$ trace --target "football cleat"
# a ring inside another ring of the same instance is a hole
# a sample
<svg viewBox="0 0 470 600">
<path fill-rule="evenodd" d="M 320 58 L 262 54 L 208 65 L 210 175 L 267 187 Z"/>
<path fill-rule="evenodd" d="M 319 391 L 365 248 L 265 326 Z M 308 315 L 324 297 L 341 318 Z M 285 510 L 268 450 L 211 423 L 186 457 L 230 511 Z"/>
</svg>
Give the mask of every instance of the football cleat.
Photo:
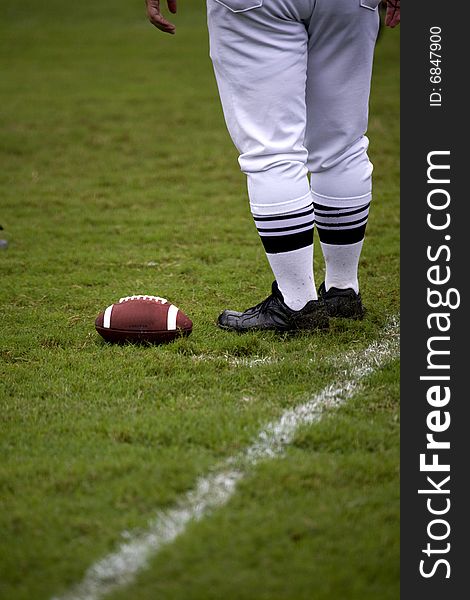
<svg viewBox="0 0 470 600">
<path fill-rule="evenodd" d="M 324 281 L 318 289 L 318 297 L 324 302 L 327 312 L 330 317 L 348 318 L 355 319 L 362 319 L 365 313 L 365 309 L 362 302 L 360 293 L 356 293 L 352 288 L 342 289 L 331 287 L 327 292 Z"/>
<path fill-rule="evenodd" d="M 272 292 L 270 296 L 260 303 L 242 312 L 226 310 L 218 317 L 217 325 L 221 328 L 227 330 L 239 332 L 245 332 L 259 330 L 272 330 L 280 332 L 307 331 L 322 329 L 327 329 L 329 325 L 328 315 L 323 302 L 319 300 L 309 301 L 302 309 L 297 311 L 293 310 L 286 305 L 276 281 L 272 285 Z"/>
</svg>

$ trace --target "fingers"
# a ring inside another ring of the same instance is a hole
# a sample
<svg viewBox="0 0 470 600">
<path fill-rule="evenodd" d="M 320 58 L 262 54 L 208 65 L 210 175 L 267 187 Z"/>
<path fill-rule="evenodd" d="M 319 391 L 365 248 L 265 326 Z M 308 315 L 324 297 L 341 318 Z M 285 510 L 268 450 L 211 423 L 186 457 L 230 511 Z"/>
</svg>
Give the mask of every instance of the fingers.
<svg viewBox="0 0 470 600">
<path fill-rule="evenodd" d="M 175 25 L 169 21 L 161 14 L 160 9 L 160 0 L 146 0 L 147 6 L 147 15 L 150 22 L 158 29 L 166 33 L 173 34 L 175 33 Z M 176 13 L 176 0 L 173 0 L 174 8 Z"/>
<path fill-rule="evenodd" d="M 174 14 L 177 12 L 177 0 L 167 0 L 168 8 L 171 13 Z"/>
<path fill-rule="evenodd" d="M 400 11 L 393 10 L 388 9 L 385 20 L 385 24 L 389 27 L 393 28 L 399 24 L 400 22 Z"/>
<path fill-rule="evenodd" d="M 388 0 L 387 5 L 387 9 L 385 18 L 385 22 L 386 26 L 393 28 L 400 23 L 400 0 Z"/>
</svg>

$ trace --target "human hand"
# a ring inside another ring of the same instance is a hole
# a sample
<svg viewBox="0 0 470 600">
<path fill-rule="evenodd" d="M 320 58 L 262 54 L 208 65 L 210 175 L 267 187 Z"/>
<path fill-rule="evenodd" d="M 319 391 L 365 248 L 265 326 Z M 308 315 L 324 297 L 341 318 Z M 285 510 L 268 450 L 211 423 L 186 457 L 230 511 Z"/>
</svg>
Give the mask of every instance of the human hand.
<svg viewBox="0 0 470 600">
<path fill-rule="evenodd" d="M 146 0 L 147 14 L 149 20 L 155 27 L 164 32 L 171 34 L 175 34 L 175 25 L 167 20 L 162 14 L 160 8 L 160 0 Z M 167 0 L 168 9 L 174 15 L 177 11 L 177 0 Z"/>
<path fill-rule="evenodd" d="M 386 8 L 385 24 L 390 27 L 393 28 L 400 23 L 400 0 L 386 0 L 387 10 Z"/>
</svg>

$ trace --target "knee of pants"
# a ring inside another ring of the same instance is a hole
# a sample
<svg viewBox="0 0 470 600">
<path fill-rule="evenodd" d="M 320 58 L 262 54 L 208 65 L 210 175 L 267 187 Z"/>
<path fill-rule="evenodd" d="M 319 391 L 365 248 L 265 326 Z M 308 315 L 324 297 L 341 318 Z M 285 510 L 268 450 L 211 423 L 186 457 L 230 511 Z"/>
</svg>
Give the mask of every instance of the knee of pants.
<svg viewBox="0 0 470 600">
<path fill-rule="evenodd" d="M 299 160 L 270 156 L 247 157 L 242 155 L 239 162 L 242 170 L 246 175 L 251 212 L 256 215 L 275 215 L 295 211 L 311 204 L 312 200 L 307 174 L 307 168 L 303 160 Z"/>
<path fill-rule="evenodd" d="M 351 207 L 358 206 L 370 201 L 372 197 L 372 176 L 373 166 L 367 154 L 368 142 L 367 137 L 363 136 L 330 159 L 313 158 L 311 166 L 311 189 L 314 202 L 325 206 L 338 207 L 346 205 Z"/>
</svg>

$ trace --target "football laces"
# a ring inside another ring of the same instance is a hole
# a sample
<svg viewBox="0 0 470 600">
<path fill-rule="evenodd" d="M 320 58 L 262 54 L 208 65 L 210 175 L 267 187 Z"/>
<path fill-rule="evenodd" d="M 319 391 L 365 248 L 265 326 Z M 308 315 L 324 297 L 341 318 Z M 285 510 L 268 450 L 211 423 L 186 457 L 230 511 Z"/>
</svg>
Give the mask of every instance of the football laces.
<svg viewBox="0 0 470 600">
<path fill-rule="evenodd" d="M 148 300 L 153 301 L 164 304 L 168 302 L 166 299 L 161 297 L 149 295 L 131 295 L 133 296 L 129 296 L 121 298 L 120 297 L 119 303 L 122 303 L 133 300 Z"/>
</svg>

